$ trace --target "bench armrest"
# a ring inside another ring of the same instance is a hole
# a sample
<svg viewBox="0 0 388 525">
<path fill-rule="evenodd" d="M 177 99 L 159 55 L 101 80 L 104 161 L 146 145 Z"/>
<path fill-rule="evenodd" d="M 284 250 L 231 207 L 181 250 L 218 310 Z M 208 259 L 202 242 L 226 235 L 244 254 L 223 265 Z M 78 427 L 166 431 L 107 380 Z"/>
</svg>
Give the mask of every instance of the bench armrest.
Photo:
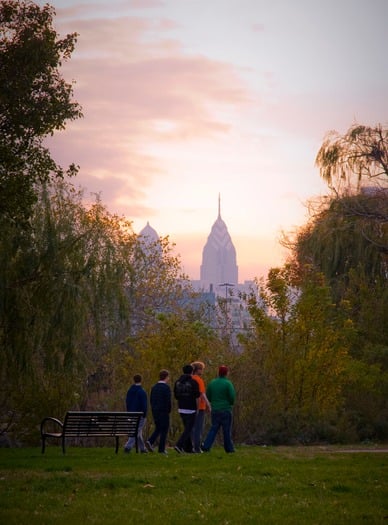
<svg viewBox="0 0 388 525">
<path fill-rule="evenodd" d="M 45 426 L 48 421 L 53 422 L 58 425 L 59 425 L 60 429 L 59 432 L 62 432 L 63 428 L 63 424 L 59 419 L 51 417 L 46 417 L 42 420 L 40 428 L 41 430 L 41 435 L 48 433 L 46 432 L 45 431 Z"/>
</svg>

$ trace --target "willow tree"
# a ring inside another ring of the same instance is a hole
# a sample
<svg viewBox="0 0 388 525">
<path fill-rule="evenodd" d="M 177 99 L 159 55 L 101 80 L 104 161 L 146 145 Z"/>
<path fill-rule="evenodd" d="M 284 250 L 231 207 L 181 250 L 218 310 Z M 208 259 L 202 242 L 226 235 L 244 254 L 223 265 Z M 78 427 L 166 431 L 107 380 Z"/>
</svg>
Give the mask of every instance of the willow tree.
<svg viewBox="0 0 388 525">
<path fill-rule="evenodd" d="M 366 252 L 368 258 L 374 250 L 373 259 L 379 254 L 379 269 L 373 263 L 372 274 L 376 271 L 387 275 L 388 235 L 388 129 L 380 125 L 372 127 L 354 124 L 343 136 L 334 131 L 328 134 L 318 152 L 316 162 L 321 176 L 327 183 L 332 192 L 327 205 L 312 217 L 312 226 L 332 221 L 332 226 L 328 226 L 338 240 L 341 231 L 345 231 L 345 236 L 353 229 L 355 235 L 354 248 L 355 258 L 362 257 L 362 252 Z M 331 259 L 335 261 L 344 256 L 343 252 L 347 247 L 340 247 L 337 242 L 338 249 L 333 250 Z M 348 269 L 357 265 L 352 262 Z M 362 266 L 367 262 L 365 256 Z"/>
<path fill-rule="evenodd" d="M 52 304 L 58 291 L 55 284 L 57 278 L 55 267 L 50 268 L 49 245 L 37 248 L 40 232 L 34 229 L 33 216 L 39 203 L 39 191 L 42 186 L 58 179 L 76 174 L 77 168 L 73 164 L 65 170 L 57 164 L 44 144 L 46 137 L 65 127 L 66 122 L 81 117 L 81 110 L 77 102 L 73 101 L 73 86 L 62 78 L 60 71 L 63 62 L 69 59 L 74 48 L 77 34 L 73 33 L 60 38 L 53 26 L 55 11 L 49 4 L 41 7 L 29 0 L 0 0 L 0 324 L 1 424 L 9 415 L 16 425 L 22 413 L 33 416 L 37 411 L 31 409 L 31 401 L 35 399 L 36 390 L 32 384 L 45 388 L 46 376 L 39 382 L 33 370 L 44 369 L 48 362 L 54 363 L 55 347 L 49 348 L 51 340 L 41 336 L 39 345 L 37 341 L 37 326 L 42 333 L 55 332 L 57 325 L 43 327 L 48 318 L 41 318 L 40 312 Z M 44 296 L 45 289 L 47 304 L 42 304 L 37 311 L 34 306 L 39 295 Z M 45 355 L 31 350 L 39 346 L 46 348 Z M 62 311 L 58 307 L 52 312 L 53 321 Z M 46 251 L 47 259 L 37 257 L 37 253 Z M 34 406 L 39 406 L 39 395 Z M 53 286 L 47 286 L 50 279 Z"/>
<path fill-rule="evenodd" d="M 388 220 L 383 217 L 388 214 L 388 192 L 379 191 L 371 194 L 361 194 L 339 197 L 334 197 L 320 210 L 315 212 L 307 224 L 299 229 L 295 238 L 290 245 L 296 258 L 301 265 L 311 264 L 325 275 L 332 287 L 334 297 L 337 301 L 345 296 L 347 287 L 349 283 L 349 271 L 361 271 L 372 288 L 375 283 L 386 281 L 388 269 Z"/>
<path fill-rule="evenodd" d="M 361 274 L 372 292 L 376 286 L 376 291 L 386 284 L 388 273 L 388 130 L 379 125 L 373 128 L 355 124 L 343 137 L 336 133 L 329 134 L 317 154 L 316 162 L 322 176 L 332 191 L 312 212 L 309 222 L 297 232 L 294 242 L 289 243 L 297 260 L 302 265 L 307 263 L 322 271 L 332 286 L 334 297 L 337 301 L 346 296 L 351 273 Z M 384 308 L 384 295 L 380 306 Z"/>
<path fill-rule="evenodd" d="M 355 124 L 343 135 L 333 131 L 329 132 L 318 152 L 316 159 L 316 164 L 320 171 L 321 176 L 336 193 L 352 193 L 357 192 L 364 185 L 378 187 L 386 187 L 388 180 L 388 129 L 380 124 L 374 127 Z"/>
<path fill-rule="evenodd" d="M 388 304 L 387 285 L 388 269 L 388 130 L 380 125 L 373 128 L 353 125 L 343 137 L 336 133 L 329 134 L 319 151 L 316 160 L 321 175 L 329 184 L 330 194 L 313 207 L 309 222 L 299 230 L 291 241 L 286 244 L 291 248 L 294 261 L 302 268 L 307 264 L 323 273 L 330 286 L 333 300 L 337 305 L 346 300 L 350 307 L 349 312 L 357 334 L 349 351 L 354 361 L 347 402 L 348 412 L 354 414 L 353 429 L 361 435 L 357 427 L 369 428 L 369 437 L 373 437 L 386 413 L 388 382 L 387 376 Z M 368 404 L 357 402 L 361 400 L 371 399 Z M 357 396 L 357 392 L 363 392 L 362 397 Z M 388 434 L 388 427 L 381 433 Z M 376 414 L 372 422 L 370 415 Z"/>
<path fill-rule="evenodd" d="M 130 308 L 126 290 L 130 271 L 130 254 L 136 239 L 128 224 L 108 212 L 98 201 L 88 209 L 82 203 L 82 192 L 77 192 L 69 184 L 58 183 L 50 188 L 42 188 L 30 219 L 31 229 L 19 244 L 18 255 L 7 260 L 3 268 L 3 275 L 7 284 L 2 293 L 3 308 L 0 332 L 2 345 L 1 376 L 1 394 L 2 414 L 17 414 L 23 421 L 24 431 L 31 431 L 33 421 L 37 422 L 46 412 L 61 416 L 68 407 L 84 406 L 88 401 L 88 388 L 106 353 L 130 332 Z"/>
</svg>

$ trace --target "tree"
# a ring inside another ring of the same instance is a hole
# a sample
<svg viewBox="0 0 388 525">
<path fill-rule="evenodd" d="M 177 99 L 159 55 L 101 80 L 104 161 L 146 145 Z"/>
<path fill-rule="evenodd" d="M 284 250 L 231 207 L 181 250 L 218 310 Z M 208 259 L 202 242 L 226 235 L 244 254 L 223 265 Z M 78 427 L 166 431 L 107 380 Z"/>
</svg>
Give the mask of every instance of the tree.
<svg viewBox="0 0 388 525">
<path fill-rule="evenodd" d="M 157 314 L 147 325 L 128 341 L 131 349 L 132 360 L 131 365 L 131 370 L 142 370 L 144 384 L 150 386 L 158 377 L 159 372 L 163 367 L 169 370 L 172 384 L 182 374 L 182 366 L 198 359 L 206 363 L 206 373 L 216 375 L 216 370 L 220 363 L 226 362 L 233 367 L 233 362 L 237 356 L 231 354 L 213 330 L 199 318 L 194 318 L 193 313 L 189 308 L 176 305 L 175 310 Z M 126 381 L 122 375 L 116 389 L 122 389 L 122 399 L 124 396 L 124 389 L 129 383 L 129 370 L 124 368 L 127 361 L 126 355 L 122 353 L 123 365 L 121 369 L 126 375 Z M 181 423 L 177 413 L 174 409 L 171 420 L 171 433 L 175 434 Z M 119 374 L 120 368 L 116 367 Z"/>
<path fill-rule="evenodd" d="M 320 200 L 311 209 L 311 216 L 307 224 L 298 230 L 293 239 L 284 242 L 291 250 L 291 258 L 301 270 L 307 265 L 322 273 L 330 286 L 333 301 L 338 305 L 345 303 L 349 305 L 349 315 L 357 335 L 353 340 L 349 350 L 351 360 L 345 394 L 346 419 L 349 426 L 360 437 L 386 436 L 388 431 L 386 425 L 382 431 L 381 421 L 386 419 L 387 407 L 388 303 L 387 287 L 388 267 L 388 176 L 387 162 L 388 142 L 388 130 L 379 125 L 374 128 L 354 126 L 342 137 L 335 133 L 330 134 L 318 152 L 317 162 L 321 175 L 328 183 L 332 191 L 330 195 Z"/>
<path fill-rule="evenodd" d="M 348 319 L 346 305 L 338 307 L 332 303 L 329 290 L 322 275 L 308 268 L 302 273 L 290 264 L 280 268 L 270 270 L 266 282 L 262 282 L 259 302 L 252 294 L 247 303 L 253 320 L 251 334 L 243 339 L 244 348 L 240 381 L 236 383 L 240 404 L 240 425 L 244 427 L 250 440 L 262 442 L 283 442 L 293 440 L 307 441 L 330 436 L 324 429 L 342 406 L 343 375 L 346 368 L 348 350 L 353 331 L 352 324 Z"/>
<path fill-rule="evenodd" d="M 27 442 L 35 433 L 36 422 L 48 414 L 60 416 L 70 408 L 122 408 L 124 393 L 133 374 L 133 366 L 138 365 L 146 377 L 146 370 L 158 361 L 164 337 L 180 328 L 179 321 L 169 323 L 158 340 L 154 333 L 162 316 L 177 316 L 184 326 L 181 299 L 187 285 L 179 272 L 179 261 L 170 255 L 172 249 L 165 239 L 158 248 L 147 247 L 147 256 L 129 222 L 108 212 L 99 199 L 87 208 L 83 203 L 83 192 L 75 190 L 70 183 L 58 180 L 41 187 L 31 216 L 29 229 L 21 229 L 16 244 L 15 237 L 0 236 L 0 408 L 0 427 L 8 427 L 11 418 L 13 434 Z M 186 351 L 203 348 L 198 328 L 195 345 L 188 328 L 187 335 L 177 337 Z M 156 342 L 148 347 L 147 363 L 138 361 L 146 340 Z M 164 366 L 174 358 L 174 352 Z"/>
<path fill-rule="evenodd" d="M 388 130 L 380 124 L 374 127 L 354 124 L 343 137 L 333 130 L 328 134 L 317 154 L 316 163 L 320 170 L 321 177 L 338 193 L 359 191 L 361 185 L 386 186 L 388 181 Z"/>
<path fill-rule="evenodd" d="M 312 208 L 312 216 L 309 224 L 298 233 L 295 248 L 299 258 L 309 254 L 313 263 L 324 272 L 329 279 L 341 278 L 359 265 L 364 273 L 373 282 L 374 278 L 386 278 L 388 274 L 388 129 L 379 124 L 374 127 L 354 125 L 342 136 L 335 132 L 328 134 L 317 154 L 316 161 L 321 176 L 333 191 L 331 196 L 318 203 L 318 207 Z"/>
<path fill-rule="evenodd" d="M 130 264 L 128 256 L 136 238 L 129 226 L 107 212 L 98 200 L 89 210 L 82 205 L 82 192 L 76 192 L 72 186 L 58 180 L 55 185 L 41 188 L 30 219 L 31 229 L 20 230 L 18 238 L 2 236 L 0 240 L 0 336 L 1 358 L 0 375 L 1 379 L 0 400 L 2 414 L 13 413 L 23 416 L 23 431 L 27 431 L 46 413 L 62 414 L 68 406 L 83 405 L 87 396 L 88 379 L 96 372 L 106 352 L 129 332 L 130 312 L 126 290 Z"/>
<path fill-rule="evenodd" d="M 45 182 L 54 177 L 63 177 L 65 172 L 52 158 L 49 151 L 43 144 L 44 138 L 56 130 L 63 129 L 66 121 L 81 117 L 80 105 L 72 101 L 73 87 L 61 77 L 59 69 L 63 62 L 69 58 L 74 48 L 77 36 L 75 32 L 60 40 L 53 26 L 54 8 L 48 5 L 40 7 L 30 0 L 1 0 L 0 5 L 0 219 L 13 222 L 26 222 L 31 214 L 32 206 L 36 199 L 35 184 Z M 78 171 L 73 163 L 65 173 L 70 176 Z"/>
<path fill-rule="evenodd" d="M 388 193 L 380 191 L 376 193 L 339 196 L 334 196 L 326 202 L 324 207 L 313 214 L 307 224 L 299 229 L 294 239 L 285 244 L 292 249 L 295 257 L 300 265 L 311 264 L 325 275 L 331 285 L 335 300 L 339 300 L 344 297 L 349 281 L 349 273 L 356 270 L 361 272 L 372 287 L 378 282 L 386 282 L 388 271 Z"/>
</svg>

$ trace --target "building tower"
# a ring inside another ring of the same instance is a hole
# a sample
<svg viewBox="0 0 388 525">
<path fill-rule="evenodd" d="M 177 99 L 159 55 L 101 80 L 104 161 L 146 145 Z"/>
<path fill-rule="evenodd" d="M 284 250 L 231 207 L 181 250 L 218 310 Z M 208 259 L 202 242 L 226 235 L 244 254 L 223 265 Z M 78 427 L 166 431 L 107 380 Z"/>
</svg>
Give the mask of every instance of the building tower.
<svg viewBox="0 0 388 525">
<path fill-rule="evenodd" d="M 139 237 L 142 242 L 149 243 L 155 243 L 159 241 L 159 236 L 155 229 L 151 227 L 148 221 L 145 227 L 140 231 L 139 236 Z"/>
<path fill-rule="evenodd" d="M 238 285 L 238 267 L 236 263 L 236 251 L 226 225 L 221 216 L 221 202 L 219 194 L 218 203 L 218 217 L 212 227 L 206 243 L 203 249 L 202 260 L 202 264 L 200 268 L 200 279 L 202 287 L 218 289 L 220 284 Z"/>
<path fill-rule="evenodd" d="M 150 226 L 149 222 L 147 222 L 146 226 L 142 229 L 138 235 L 138 239 L 141 244 L 144 251 L 150 255 L 153 253 L 162 254 L 162 249 L 159 236 L 157 232 L 154 228 Z"/>
</svg>

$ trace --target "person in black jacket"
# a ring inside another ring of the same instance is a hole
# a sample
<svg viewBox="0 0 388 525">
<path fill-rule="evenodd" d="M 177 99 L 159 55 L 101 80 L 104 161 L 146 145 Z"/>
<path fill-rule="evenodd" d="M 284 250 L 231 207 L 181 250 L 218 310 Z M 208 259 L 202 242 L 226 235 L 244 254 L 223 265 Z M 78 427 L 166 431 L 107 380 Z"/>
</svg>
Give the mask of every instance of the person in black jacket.
<svg viewBox="0 0 388 525">
<path fill-rule="evenodd" d="M 146 442 L 145 444 L 149 452 L 153 452 L 153 446 L 157 438 L 159 437 L 158 453 L 167 454 L 165 449 L 167 436 L 169 428 L 171 407 L 171 387 L 167 384 L 169 380 L 169 372 L 166 370 L 161 370 L 159 374 L 159 381 L 152 387 L 150 395 L 150 404 L 155 426 L 155 430 Z"/>
<path fill-rule="evenodd" d="M 200 394 L 198 383 L 192 376 L 193 372 L 193 368 L 190 364 L 183 367 L 183 375 L 174 383 L 174 395 L 178 402 L 178 411 L 181 417 L 184 427 L 184 429 L 174 448 L 178 453 L 193 452 L 193 448 L 191 436 L 192 431 L 195 421 L 196 415 L 198 408 L 198 402 Z"/>
</svg>

